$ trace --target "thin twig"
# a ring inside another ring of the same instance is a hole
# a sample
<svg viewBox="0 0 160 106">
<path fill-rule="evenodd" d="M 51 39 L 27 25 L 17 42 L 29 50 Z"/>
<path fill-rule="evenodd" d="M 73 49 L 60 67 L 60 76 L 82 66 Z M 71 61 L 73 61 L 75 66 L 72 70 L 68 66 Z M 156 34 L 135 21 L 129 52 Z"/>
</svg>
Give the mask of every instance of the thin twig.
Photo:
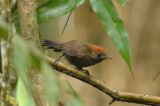
<svg viewBox="0 0 160 106">
<path fill-rule="evenodd" d="M 63 35 L 67 25 L 69 20 L 72 13 L 72 10 L 69 14 L 69 15 L 66 21 L 62 31 L 62 35 Z"/>
<path fill-rule="evenodd" d="M 111 105 L 117 100 L 113 98 L 112 99 L 110 103 L 109 101 L 109 105 Z"/>
<path fill-rule="evenodd" d="M 89 84 L 90 85 L 91 85 L 107 95 L 108 95 L 115 101 L 121 101 L 123 102 L 134 103 L 148 105 L 160 105 L 160 97 L 156 96 L 152 96 L 141 94 L 130 93 L 126 92 L 122 92 L 114 89 L 110 87 L 103 82 L 93 77 L 92 76 L 88 78 L 85 73 L 79 71 L 75 69 L 65 65 L 59 62 L 57 63 L 59 64 L 54 64 L 55 60 L 49 57 L 44 56 L 44 57 L 53 67 L 54 68 L 58 71 L 66 74 L 82 81 Z"/>
</svg>

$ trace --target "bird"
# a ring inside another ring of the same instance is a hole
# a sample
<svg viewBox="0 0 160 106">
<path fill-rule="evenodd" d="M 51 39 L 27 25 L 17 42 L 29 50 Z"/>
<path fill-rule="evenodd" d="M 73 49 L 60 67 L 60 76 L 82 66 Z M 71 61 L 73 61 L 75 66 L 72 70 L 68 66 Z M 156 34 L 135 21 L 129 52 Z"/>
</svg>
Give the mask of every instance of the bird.
<svg viewBox="0 0 160 106">
<path fill-rule="evenodd" d="M 42 39 L 42 46 L 49 48 L 47 49 L 51 49 L 55 52 L 60 52 L 63 54 L 55 61 L 58 61 L 61 57 L 65 56 L 67 61 L 72 65 L 73 65 L 79 70 L 81 70 L 85 72 L 89 75 L 89 72 L 83 68 L 86 67 L 91 66 L 96 64 L 106 59 L 110 59 L 112 58 L 108 57 L 106 53 L 104 48 L 97 45 L 91 44 L 84 42 L 76 40 L 72 40 L 67 42 L 60 43 L 62 42 L 52 41 L 44 39 L 43 41 Z"/>
</svg>

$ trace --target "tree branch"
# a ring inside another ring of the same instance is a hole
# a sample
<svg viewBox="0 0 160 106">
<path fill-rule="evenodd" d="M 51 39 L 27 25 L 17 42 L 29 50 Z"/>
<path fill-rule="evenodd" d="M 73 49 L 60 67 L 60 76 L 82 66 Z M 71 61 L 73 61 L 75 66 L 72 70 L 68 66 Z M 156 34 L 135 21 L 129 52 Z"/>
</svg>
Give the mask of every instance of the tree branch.
<svg viewBox="0 0 160 106">
<path fill-rule="evenodd" d="M 3 106 L 9 105 L 8 101 L 7 100 L 7 96 L 10 96 L 10 91 L 9 87 L 10 89 L 9 76 L 9 45 L 7 41 L 3 39 L 1 39 L 0 46 L 1 52 L 0 50 L 1 54 L 0 52 L 1 56 L 1 71 L 0 71 L 2 74 L 1 86 L 0 93 L 0 101 L 1 101 L 0 105 Z M 5 5 L 4 14 L 0 17 L 2 17 L 2 20 L 7 22 L 9 26 L 8 31 L 6 34 L 9 36 L 12 35 L 12 29 L 11 24 L 12 26 L 11 19 L 11 4 L 10 0 L 6 0 L 0 5 Z"/>
<path fill-rule="evenodd" d="M 133 93 L 123 92 L 116 90 L 108 86 L 103 82 L 91 76 L 92 77 L 87 77 L 85 73 L 82 72 L 70 67 L 63 64 L 59 62 L 56 64 L 54 64 L 55 60 L 49 57 L 45 56 L 44 57 L 53 67 L 54 68 L 58 71 L 66 74 L 82 81 L 89 84 L 90 85 L 91 85 L 99 90 L 104 93 L 108 95 L 113 99 L 110 104 L 111 104 L 116 101 L 120 101 L 124 102 L 133 103 L 149 105 L 154 106 L 160 105 L 160 97 L 155 96 L 151 96 L 142 94 L 137 94 Z"/>
<path fill-rule="evenodd" d="M 22 37 L 26 40 L 27 40 L 27 42 L 37 46 L 38 47 L 40 47 L 39 39 L 38 26 L 37 22 L 36 5 L 36 0 L 17 0 L 17 4 L 19 16 L 20 22 L 20 29 Z M 35 100 L 36 106 L 47 106 L 47 104 L 43 98 L 42 93 L 42 86 L 41 82 L 42 83 L 40 75 L 41 74 L 36 72 L 32 66 L 30 66 L 29 71 L 29 75 L 31 78 L 32 83 L 31 87 L 32 93 L 33 91 L 33 96 Z"/>
</svg>

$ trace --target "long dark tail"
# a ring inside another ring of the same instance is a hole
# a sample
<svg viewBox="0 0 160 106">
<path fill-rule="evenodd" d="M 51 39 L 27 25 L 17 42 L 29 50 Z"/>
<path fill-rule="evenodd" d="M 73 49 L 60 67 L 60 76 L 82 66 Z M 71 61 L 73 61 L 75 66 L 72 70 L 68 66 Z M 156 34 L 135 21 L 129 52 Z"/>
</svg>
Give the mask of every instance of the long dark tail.
<svg viewBox="0 0 160 106">
<path fill-rule="evenodd" d="M 62 50 L 62 44 L 58 42 L 48 40 L 44 39 L 42 42 L 42 46 L 46 46 L 48 49 L 52 49 L 57 52 L 61 52 Z"/>
</svg>

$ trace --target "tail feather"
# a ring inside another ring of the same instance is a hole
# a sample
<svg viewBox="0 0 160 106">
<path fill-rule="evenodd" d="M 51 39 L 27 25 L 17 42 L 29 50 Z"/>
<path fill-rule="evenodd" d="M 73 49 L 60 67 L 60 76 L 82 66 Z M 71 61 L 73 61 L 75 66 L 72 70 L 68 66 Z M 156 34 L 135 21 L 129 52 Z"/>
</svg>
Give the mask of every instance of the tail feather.
<svg viewBox="0 0 160 106">
<path fill-rule="evenodd" d="M 46 46 L 48 49 L 52 49 L 57 52 L 63 51 L 62 50 L 61 43 L 48 40 L 43 40 L 42 42 L 42 46 Z"/>
</svg>

